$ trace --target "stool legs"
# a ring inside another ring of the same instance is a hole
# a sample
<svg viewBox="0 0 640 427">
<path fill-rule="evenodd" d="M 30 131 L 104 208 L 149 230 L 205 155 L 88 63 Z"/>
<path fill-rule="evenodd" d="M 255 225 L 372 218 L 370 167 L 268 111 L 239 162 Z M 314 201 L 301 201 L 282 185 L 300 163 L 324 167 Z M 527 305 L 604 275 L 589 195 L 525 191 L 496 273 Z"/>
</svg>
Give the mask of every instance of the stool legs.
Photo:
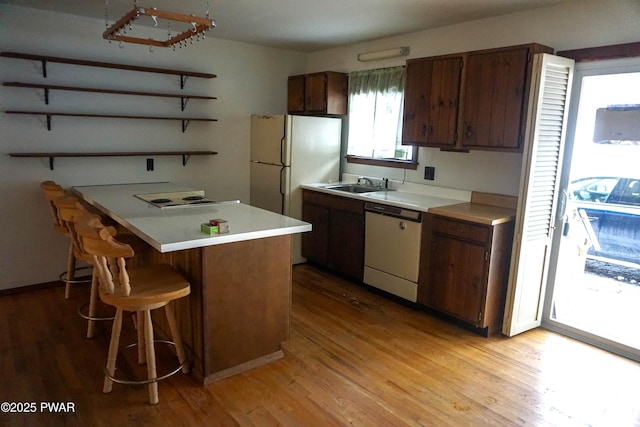
<svg viewBox="0 0 640 427">
<path fill-rule="evenodd" d="M 165 311 L 170 329 L 173 341 L 174 341 L 177 354 L 180 364 L 184 364 L 182 371 L 184 373 L 189 373 L 189 366 L 185 363 L 186 359 L 186 355 L 183 347 L 180 333 L 175 317 L 171 303 L 170 303 L 165 306 Z"/>
<path fill-rule="evenodd" d="M 138 342 L 138 347 L 137 345 L 138 353 L 138 363 L 141 365 L 146 363 L 146 349 L 145 342 L 144 313 L 139 310 L 136 314 L 136 326 Z"/>
<path fill-rule="evenodd" d="M 72 285 L 72 282 L 75 278 L 76 259 L 75 259 L 73 247 L 73 243 L 74 242 L 70 241 L 69 253 L 68 257 L 67 266 L 66 278 L 65 295 L 65 299 L 69 299 Z"/>
<path fill-rule="evenodd" d="M 95 321 L 90 318 L 95 318 L 96 314 L 96 308 L 98 297 L 98 278 L 97 273 L 93 272 L 92 276 L 89 305 L 88 316 L 89 317 L 87 329 L 87 338 L 92 338 L 95 334 Z M 69 286 L 69 284 L 66 285 Z"/>
<path fill-rule="evenodd" d="M 156 367 L 156 362 L 154 346 L 154 336 L 150 310 L 143 311 L 144 319 L 144 333 L 146 352 L 147 371 L 149 379 L 157 378 Z M 159 400 L 158 395 L 158 386 L 157 381 L 149 382 L 149 398 L 151 404 L 157 404 Z"/>
<path fill-rule="evenodd" d="M 106 368 L 107 373 L 112 377 L 114 377 L 116 364 L 117 355 L 119 347 L 119 343 L 122 321 L 123 310 L 118 307 L 113 323 L 112 332 L 109 349 Z M 103 393 L 108 393 L 112 391 L 113 381 L 106 376 L 105 376 L 103 388 Z"/>
<path fill-rule="evenodd" d="M 159 402 L 157 373 L 154 334 L 150 309 L 136 312 L 136 323 L 138 343 L 138 364 L 146 364 L 148 381 L 136 382 L 122 382 L 126 384 L 143 383 L 148 382 L 149 400 L 152 405 Z M 113 324 L 112 333 L 106 365 L 103 392 L 107 393 L 111 392 L 114 380 L 110 379 L 115 377 L 116 364 L 119 347 L 123 310 L 117 309 Z M 180 333 L 171 304 L 166 304 L 165 310 L 175 348 L 184 373 L 189 373 L 189 367 L 186 361 L 186 354 L 181 340 Z M 168 375 L 176 374 L 178 368 Z"/>
</svg>

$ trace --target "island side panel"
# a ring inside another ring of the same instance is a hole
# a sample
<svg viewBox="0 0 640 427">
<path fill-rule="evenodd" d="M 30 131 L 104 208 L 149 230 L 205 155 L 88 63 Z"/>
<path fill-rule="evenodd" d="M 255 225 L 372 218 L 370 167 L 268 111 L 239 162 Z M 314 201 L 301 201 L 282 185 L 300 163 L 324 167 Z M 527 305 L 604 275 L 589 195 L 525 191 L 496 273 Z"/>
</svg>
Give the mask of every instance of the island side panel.
<svg viewBox="0 0 640 427">
<path fill-rule="evenodd" d="M 203 254 L 202 248 L 197 248 L 166 253 L 161 253 L 148 245 L 146 252 L 135 261 L 139 265 L 146 265 L 160 263 L 168 263 L 178 270 L 190 284 L 191 292 L 189 296 L 176 300 L 173 304 L 183 343 L 187 350 L 192 372 L 201 380 L 205 377 L 206 362 L 207 356 L 205 352 L 206 325 L 203 321 L 204 317 Z M 160 309 L 152 313 L 158 335 L 169 337 L 169 327 L 164 314 Z"/>
<path fill-rule="evenodd" d="M 292 270 L 291 261 L 291 235 L 286 235 L 203 247 L 204 295 L 204 304 L 206 371 L 205 383 L 212 382 L 282 357 L 281 343 L 289 338 L 290 326 Z"/>
</svg>

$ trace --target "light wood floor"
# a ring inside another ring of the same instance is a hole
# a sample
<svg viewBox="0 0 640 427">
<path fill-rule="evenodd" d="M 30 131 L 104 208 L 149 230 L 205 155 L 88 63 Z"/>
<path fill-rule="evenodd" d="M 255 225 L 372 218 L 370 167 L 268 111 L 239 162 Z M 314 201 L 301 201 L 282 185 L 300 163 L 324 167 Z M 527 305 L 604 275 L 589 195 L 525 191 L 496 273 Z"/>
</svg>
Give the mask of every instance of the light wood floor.
<svg viewBox="0 0 640 427">
<path fill-rule="evenodd" d="M 36 402 L 37 412 L 26 414 L 0 413 L 0 426 L 113 426 L 117 425 L 256 426 L 401 426 L 405 425 L 448 426 L 526 425 L 531 426 L 640 426 L 640 365 L 540 328 L 513 338 L 483 338 L 428 315 L 396 303 L 312 267 L 296 266 L 294 270 L 292 331 L 290 340 L 284 344 L 286 358 L 203 388 L 186 375 L 179 374 L 159 384 L 160 404 L 148 405 L 146 387 L 115 385 L 112 394 L 103 395 L 101 370 L 107 353 L 109 324 L 100 325 L 95 339 L 84 339 L 85 324 L 75 311 L 86 299 L 86 288 L 74 288 L 73 299 L 64 301 L 62 287 L 0 297 L 0 402 Z M 41 402 L 73 402 L 76 413 L 56 414 L 40 411 Z M 125 322 L 124 328 L 132 329 L 131 322 Z"/>
</svg>

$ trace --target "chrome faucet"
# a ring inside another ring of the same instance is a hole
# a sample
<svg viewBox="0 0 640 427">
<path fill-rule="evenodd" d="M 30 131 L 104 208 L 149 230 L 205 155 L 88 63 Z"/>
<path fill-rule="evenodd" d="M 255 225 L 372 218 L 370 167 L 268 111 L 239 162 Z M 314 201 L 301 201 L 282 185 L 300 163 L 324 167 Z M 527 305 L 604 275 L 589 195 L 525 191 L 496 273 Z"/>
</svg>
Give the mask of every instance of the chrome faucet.
<svg viewBox="0 0 640 427">
<path fill-rule="evenodd" d="M 357 180 L 357 184 L 360 185 L 368 185 L 372 187 L 374 187 L 374 184 L 372 180 L 366 177 L 359 177 Z"/>
</svg>

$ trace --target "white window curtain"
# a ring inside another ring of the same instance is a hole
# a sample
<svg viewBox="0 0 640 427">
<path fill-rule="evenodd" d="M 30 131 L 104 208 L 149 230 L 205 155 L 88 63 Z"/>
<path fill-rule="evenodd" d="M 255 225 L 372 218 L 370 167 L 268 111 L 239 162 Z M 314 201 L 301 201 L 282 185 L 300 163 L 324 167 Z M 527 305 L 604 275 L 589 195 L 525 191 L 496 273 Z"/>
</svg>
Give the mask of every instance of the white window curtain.
<svg viewBox="0 0 640 427">
<path fill-rule="evenodd" d="M 412 160 L 413 148 L 401 145 L 403 105 L 403 97 L 405 74 L 405 68 L 403 66 L 355 72 L 350 74 L 349 85 L 349 130 L 347 155 L 379 159 Z"/>
</svg>

